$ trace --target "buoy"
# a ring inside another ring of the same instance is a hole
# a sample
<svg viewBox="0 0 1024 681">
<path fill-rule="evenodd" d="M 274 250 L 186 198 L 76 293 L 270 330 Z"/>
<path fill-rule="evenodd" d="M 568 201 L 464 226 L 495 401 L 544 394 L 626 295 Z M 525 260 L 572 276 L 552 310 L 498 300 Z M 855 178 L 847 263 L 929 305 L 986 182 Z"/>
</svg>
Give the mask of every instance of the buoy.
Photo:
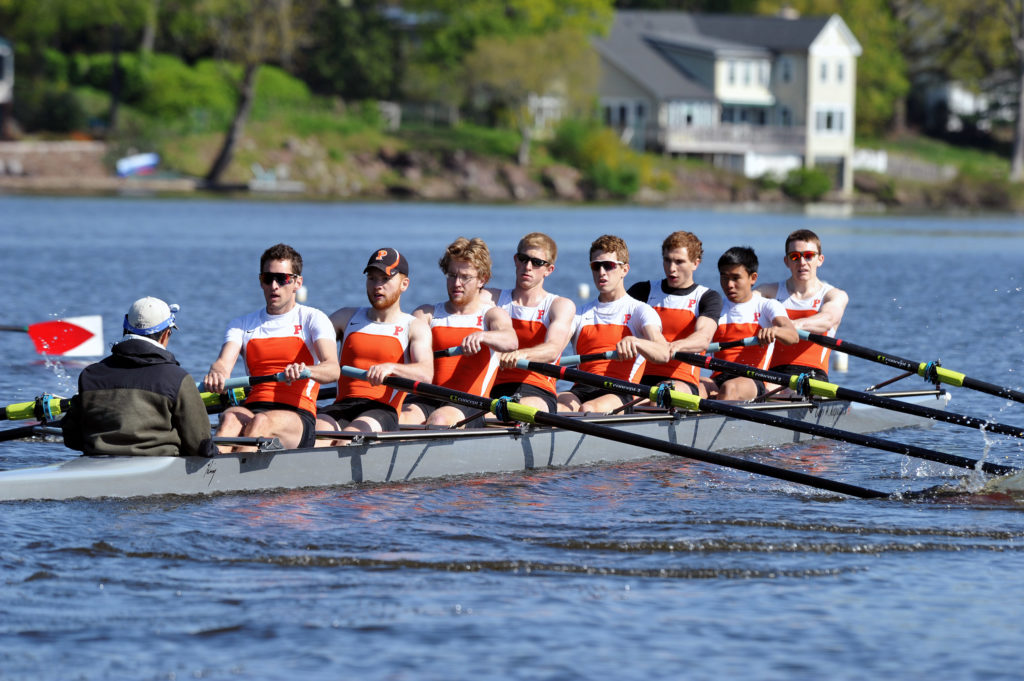
<svg viewBox="0 0 1024 681">
<path fill-rule="evenodd" d="M 585 301 L 589 299 L 590 295 L 590 285 L 584 282 L 578 284 L 577 292 L 577 296 L 581 301 Z"/>
<path fill-rule="evenodd" d="M 300 303 L 305 303 L 308 297 L 308 290 L 306 286 L 302 284 L 299 288 L 296 293 L 296 300 Z"/>
<path fill-rule="evenodd" d="M 832 355 L 831 363 L 833 371 L 839 373 L 846 373 L 848 369 L 848 354 L 834 351 Z"/>
</svg>

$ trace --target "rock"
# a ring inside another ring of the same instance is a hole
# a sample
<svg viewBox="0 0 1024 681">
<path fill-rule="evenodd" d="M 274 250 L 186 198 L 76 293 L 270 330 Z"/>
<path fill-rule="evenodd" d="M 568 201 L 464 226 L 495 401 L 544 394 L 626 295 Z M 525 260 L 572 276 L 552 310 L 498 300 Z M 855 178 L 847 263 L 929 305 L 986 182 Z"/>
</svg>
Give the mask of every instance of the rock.
<svg viewBox="0 0 1024 681">
<path fill-rule="evenodd" d="M 504 163 L 499 167 L 499 175 L 506 185 L 511 196 L 518 201 L 533 201 L 542 197 L 544 193 L 543 187 L 531 178 L 526 169 L 516 164 Z"/>
<path fill-rule="evenodd" d="M 577 169 L 563 165 L 553 165 L 543 169 L 542 180 L 544 185 L 556 199 L 572 201 L 582 201 L 584 197 L 580 184 L 582 175 Z"/>
</svg>

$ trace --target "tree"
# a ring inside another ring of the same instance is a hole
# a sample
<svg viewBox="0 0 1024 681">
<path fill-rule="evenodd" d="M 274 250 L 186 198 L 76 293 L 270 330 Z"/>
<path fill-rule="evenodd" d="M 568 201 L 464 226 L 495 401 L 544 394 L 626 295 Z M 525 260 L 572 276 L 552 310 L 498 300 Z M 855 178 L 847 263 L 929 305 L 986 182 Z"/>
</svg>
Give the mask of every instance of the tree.
<svg viewBox="0 0 1024 681">
<path fill-rule="evenodd" d="M 237 81 L 237 107 L 221 146 L 205 177 L 207 186 L 218 186 L 223 173 L 230 164 L 236 143 L 240 139 L 249 116 L 254 97 L 256 77 L 262 64 L 273 59 L 288 65 L 294 50 L 297 27 L 302 25 L 303 14 L 294 8 L 291 0 L 201 0 L 198 8 L 213 33 L 219 37 L 220 56 L 230 62 L 241 65 L 241 76 Z"/>
<path fill-rule="evenodd" d="M 468 79 L 474 92 L 504 107 L 510 115 L 521 137 L 518 154 L 518 165 L 527 165 L 532 135 L 535 125 L 535 107 L 531 106 L 531 98 L 538 96 L 552 96 L 561 100 L 571 109 L 580 109 L 583 102 L 587 102 L 595 90 L 599 71 L 597 59 L 586 35 L 575 29 L 565 29 L 540 35 L 527 35 L 515 37 L 496 36 L 478 39 L 476 47 L 465 59 Z"/>
</svg>

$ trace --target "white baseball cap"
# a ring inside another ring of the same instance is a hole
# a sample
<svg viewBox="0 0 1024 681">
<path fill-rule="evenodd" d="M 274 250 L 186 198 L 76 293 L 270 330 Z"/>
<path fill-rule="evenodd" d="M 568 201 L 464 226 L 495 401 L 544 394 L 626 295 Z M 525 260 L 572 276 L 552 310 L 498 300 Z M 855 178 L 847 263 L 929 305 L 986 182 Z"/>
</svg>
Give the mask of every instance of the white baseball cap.
<svg viewBox="0 0 1024 681">
<path fill-rule="evenodd" d="M 181 308 L 176 304 L 169 305 L 162 300 L 154 297 L 144 297 L 134 302 L 125 317 L 123 325 L 125 333 L 129 333 L 146 336 L 159 332 L 169 327 L 177 329 L 175 322 L 175 313 Z"/>
</svg>

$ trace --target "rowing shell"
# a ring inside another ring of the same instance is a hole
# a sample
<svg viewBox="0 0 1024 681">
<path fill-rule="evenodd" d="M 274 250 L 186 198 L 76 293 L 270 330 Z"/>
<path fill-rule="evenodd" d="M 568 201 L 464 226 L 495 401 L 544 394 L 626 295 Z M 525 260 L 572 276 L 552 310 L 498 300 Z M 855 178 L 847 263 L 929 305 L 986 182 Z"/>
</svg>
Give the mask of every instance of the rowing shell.
<svg viewBox="0 0 1024 681">
<path fill-rule="evenodd" d="M 211 459 L 197 457 L 81 456 L 63 463 L 0 472 L 0 500 L 56 499 L 208 494 L 337 486 L 358 483 L 389 483 L 456 476 L 485 475 L 537 469 L 644 460 L 665 455 L 637 447 L 558 429 L 519 425 L 460 430 L 417 429 L 355 437 L 347 446 L 223 454 Z M 712 414 L 650 412 L 616 416 L 583 416 L 579 418 L 635 433 L 703 449 L 722 451 L 772 447 L 813 439 L 807 435 Z M 930 420 L 842 400 L 826 400 L 814 402 L 776 402 L 750 407 L 790 418 L 860 433 L 876 432 L 906 426 L 930 426 Z M 948 392 L 931 390 L 884 394 L 915 403 L 944 409 L 949 400 Z"/>
</svg>

